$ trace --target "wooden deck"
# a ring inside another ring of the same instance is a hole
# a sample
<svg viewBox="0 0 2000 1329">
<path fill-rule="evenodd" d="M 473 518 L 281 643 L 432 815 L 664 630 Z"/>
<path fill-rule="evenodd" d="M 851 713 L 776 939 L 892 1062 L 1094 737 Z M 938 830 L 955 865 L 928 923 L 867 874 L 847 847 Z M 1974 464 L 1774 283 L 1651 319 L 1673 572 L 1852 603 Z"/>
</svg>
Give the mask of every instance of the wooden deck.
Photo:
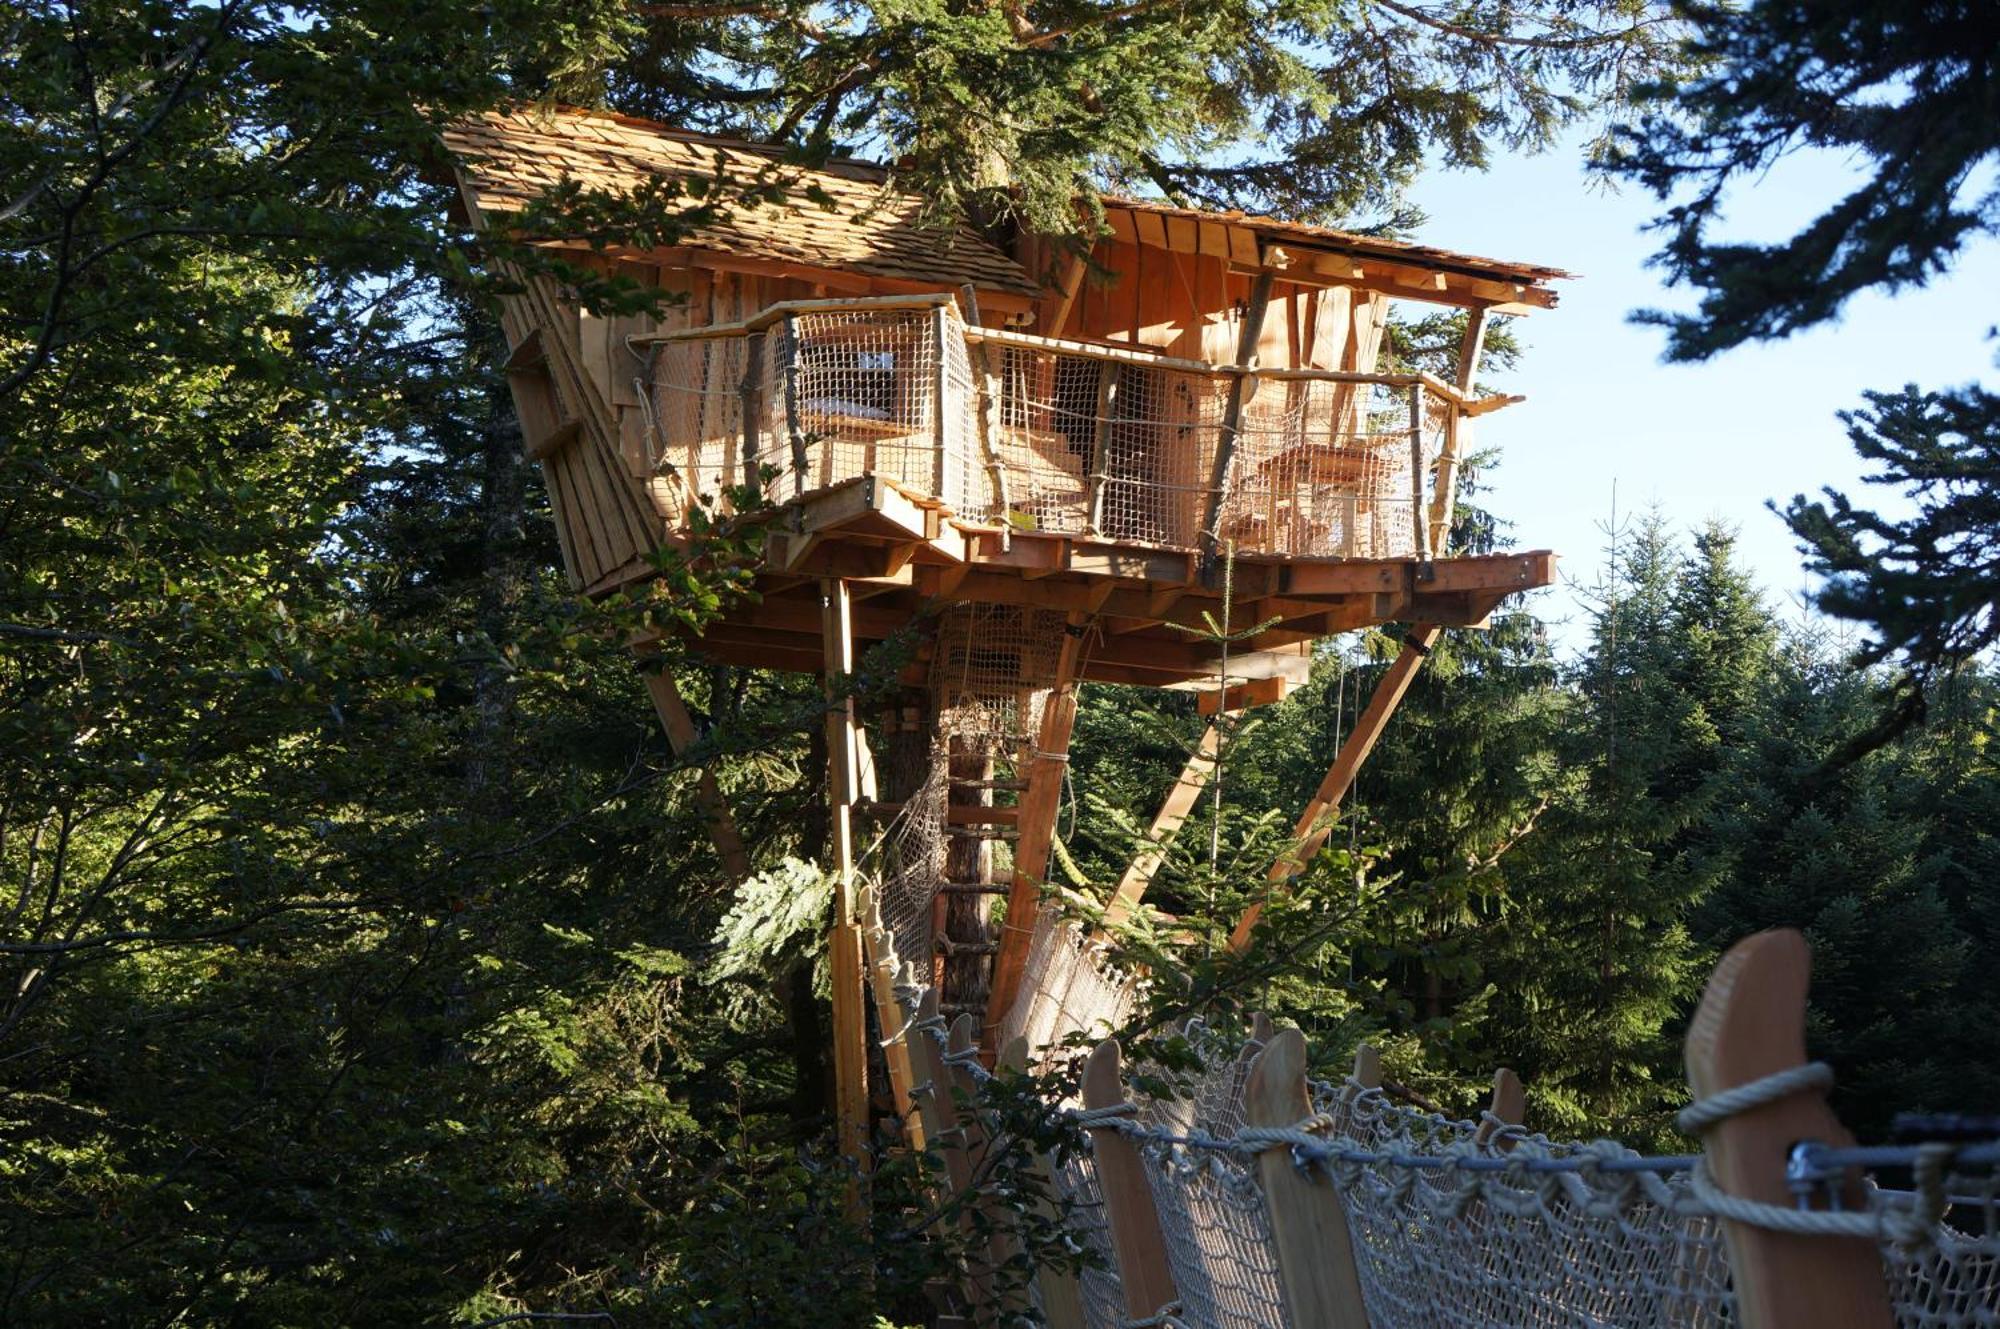
<svg viewBox="0 0 2000 1329">
<path fill-rule="evenodd" d="M 1207 615 L 1223 618 L 1222 569 L 1204 565 L 1198 553 L 970 525 L 876 477 L 861 477 L 818 491 L 767 515 L 772 525 L 755 603 L 744 603 L 687 645 L 714 662 L 812 673 L 823 669 L 821 580 L 834 577 L 850 583 L 856 643 L 866 647 L 888 639 L 952 602 L 1018 605 L 1089 614 L 1098 628 L 1077 674 L 1084 680 L 1164 687 L 1218 687 L 1219 650 L 1181 628 L 1204 629 Z M 1236 630 L 1276 619 L 1256 637 L 1229 647 L 1228 684 L 1273 678 L 1300 683 L 1310 666 L 1310 643 L 1328 635 L 1390 621 L 1418 621 L 1446 626 L 1479 627 L 1507 596 L 1552 583 L 1557 557 L 1546 550 L 1424 562 L 1413 559 L 1275 559 L 1243 554 L 1236 560 L 1230 622 Z M 640 580 L 647 570 L 633 565 L 625 581 Z"/>
</svg>

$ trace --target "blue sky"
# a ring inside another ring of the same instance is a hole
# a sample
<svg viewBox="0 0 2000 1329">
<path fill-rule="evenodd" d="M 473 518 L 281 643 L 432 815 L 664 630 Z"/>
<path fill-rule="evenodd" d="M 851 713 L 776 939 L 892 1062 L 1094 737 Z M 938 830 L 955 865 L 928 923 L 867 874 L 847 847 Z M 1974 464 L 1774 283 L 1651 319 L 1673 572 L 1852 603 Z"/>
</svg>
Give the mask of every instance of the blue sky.
<svg viewBox="0 0 2000 1329">
<path fill-rule="evenodd" d="M 1690 304 L 1688 295 L 1666 291 L 1646 262 L 1658 243 L 1641 229 L 1659 208 L 1636 188 L 1610 193 L 1588 181 L 1575 151 L 1502 158 L 1486 173 L 1433 173 L 1412 192 L 1431 219 L 1415 239 L 1476 253 L 1553 264 L 1581 275 L 1561 285 L 1561 307 L 1514 322 L 1527 350 L 1505 386 L 1529 400 L 1481 421 L 1479 442 L 1504 449 L 1488 502 L 1507 519 L 1521 548 L 1553 548 L 1563 556 L 1564 581 L 1587 584 L 1595 578 L 1614 497 L 1622 515 L 1656 504 L 1683 531 L 1715 516 L 1739 528 L 1741 553 L 1775 603 L 1787 610 L 1804 583 L 1795 544 L 1765 502 L 1830 484 L 1855 491 L 1862 469 L 1834 412 L 1856 404 L 1866 388 L 1999 382 L 1987 330 L 2000 316 L 2000 244 L 1969 248 L 1949 276 L 1925 290 L 1854 300 L 1840 321 L 1779 343 L 1742 347 L 1701 365 L 1665 365 L 1662 332 L 1628 323 L 1632 309 Z M 1730 199 L 1726 233 L 1732 238 L 1776 241 L 1824 208 L 1848 177 L 1841 162 L 1795 158 Z M 1571 622 L 1556 633 L 1565 645 L 1579 645 L 1580 615 L 1566 587 L 1540 599 L 1538 613 Z"/>
</svg>

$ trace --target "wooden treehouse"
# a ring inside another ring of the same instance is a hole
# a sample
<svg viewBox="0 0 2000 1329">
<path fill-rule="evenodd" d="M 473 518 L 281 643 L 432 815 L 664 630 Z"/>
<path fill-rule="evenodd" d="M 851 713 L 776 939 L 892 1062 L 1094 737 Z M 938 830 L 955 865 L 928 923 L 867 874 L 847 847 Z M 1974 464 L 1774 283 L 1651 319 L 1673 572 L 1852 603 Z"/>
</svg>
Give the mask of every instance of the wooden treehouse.
<svg viewBox="0 0 2000 1329">
<path fill-rule="evenodd" d="M 530 277 L 506 302 L 507 368 L 530 456 L 542 465 L 572 585 L 599 596 L 650 576 L 654 549 L 683 540 L 691 511 L 726 511 L 754 486 L 770 527 L 754 596 L 686 645 L 717 663 L 824 673 L 828 680 L 834 855 L 843 883 L 834 930 L 836 1071 L 844 1143 L 859 1152 L 867 1129 L 868 993 L 884 1029 L 898 1026 L 886 937 L 953 1014 L 972 1012 L 994 1049 L 1026 997 L 1048 988 L 1066 941 L 1039 905 L 1080 681 L 1197 690 L 1205 715 L 1278 699 L 1306 676 L 1316 640 L 1386 621 L 1417 625 L 1299 824 L 1300 851 L 1270 870 L 1280 879 L 1305 859 L 1441 627 L 1479 627 L 1506 597 L 1553 580 L 1550 552 L 1444 557 L 1457 471 L 1475 418 L 1519 399 L 1476 396 L 1471 380 L 1489 317 L 1553 307 L 1556 271 L 1259 217 L 1105 198 L 1106 231 L 1086 260 L 1040 237 L 927 228 L 881 167 L 845 160 L 805 170 L 764 147 L 602 114 L 526 112 L 463 121 L 445 134 L 470 221 L 492 229 L 559 181 L 623 191 L 652 178 L 783 182 L 792 201 L 727 214 L 671 247 L 636 253 L 568 245 L 574 262 L 685 297 L 660 319 L 595 317 L 552 277 Z M 1471 311 L 1454 379 L 1376 370 L 1392 300 Z M 911 643 L 900 696 L 865 715 L 837 684 L 866 649 L 893 636 Z M 1156 842 L 1173 835 L 1208 776 L 1217 739 L 1212 725 L 1152 826 Z M 855 844 L 891 828 L 872 878 L 881 926 L 865 930 L 854 899 Z M 685 747 L 694 728 L 668 674 L 649 680 L 671 740 Z M 748 866 L 711 778 L 704 802 L 728 871 Z M 1130 867 L 1108 901 L 1114 915 L 1131 910 L 1160 859 L 1148 852 Z M 1265 625 L 1226 647 L 1187 630 L 1223 615 L 1226 581 L 1231 625 Z M 907 1119 L 910 1062 L 893 1047 L 882 1072 Z"/>
</svg>

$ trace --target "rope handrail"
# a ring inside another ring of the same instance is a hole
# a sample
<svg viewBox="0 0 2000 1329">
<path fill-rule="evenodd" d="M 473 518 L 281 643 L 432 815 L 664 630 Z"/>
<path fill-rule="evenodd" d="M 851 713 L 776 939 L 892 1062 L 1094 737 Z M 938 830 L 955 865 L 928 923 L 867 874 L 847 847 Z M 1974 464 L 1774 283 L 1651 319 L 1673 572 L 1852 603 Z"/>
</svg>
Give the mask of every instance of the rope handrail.
<svg viewBox="0 0 2000 1329">
<path fill-rule="evenodd" d="M 1546 1174 L 1588 1173 L 1669 1175 L 1694 1172 L 1701 1165 L 1702 1155 L 1644 1155 L 1608 1140 L 1566 1145 L 1526 1133 L 1513 1133 L 1507 1140 L 1514 1152 L 1492 1154 L 1468 1152 L 1421 1154 L 1392 1150 L 1368 1150 L 1331 1142 L 1313 1131 L 1325 1127 L 1325 1118 L 1317 1116 L 1290 1128 L 1246 1128 L 1227 1138 L 1200 1131 L 1175 1132 L 1148 1126 L 1137 1120 L 1139 1105 L 1129 1102 L 1096 1109 L 1055 1108 L 1051 1117 L 1084 1129 L 1111 1129 L 1140 1144 L 1253 1158 L 1272 1148 L 1291 1148 L 1295 1161 L 1418 1170 L 1446 1170 L 1477 1174 Z M 1989 1143 L 1931 1143 L 1843 1148 L 1807 1143 L 1815 1167 L 1837 1172 L 1850 1168 L 2000 1167 L 2000 1141 Z M 1715 1110 L 1698 1103 L 1683 1111 L 1683 1119 L 1707 1121 L 1735 1113 L 1811 1084 L 1830 1082 L 1831 1071 L 1815 1063 L 1806 1077 L 1787 1072 L 1717 1095 Z M 1475 1123 L 1403 1109 L 1392 1109 L 1438 1126 L 1466 1131 Z M 966 1066 L 981 1086 L 1000 1078 L 970 1056 L 951 1064 Z M 945 1032 L 935 1023 L 923 1027 L 943 1048 Z M 1363 1094 L 1380 1096 L 1380 1089 L 1365 1088 Z"/>
</svg>

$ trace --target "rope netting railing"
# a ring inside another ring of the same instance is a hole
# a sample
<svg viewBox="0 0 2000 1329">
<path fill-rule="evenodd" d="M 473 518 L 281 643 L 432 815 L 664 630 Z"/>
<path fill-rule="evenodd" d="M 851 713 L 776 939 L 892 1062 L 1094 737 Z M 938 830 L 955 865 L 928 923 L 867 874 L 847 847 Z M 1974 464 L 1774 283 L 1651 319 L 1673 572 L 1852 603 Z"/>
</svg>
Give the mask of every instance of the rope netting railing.
<svg viewBox="0 0 2000 1329">
<path fill-rule="evenodd" d="M 1426 376 L 1214 365 L 1124 348 L 966 325 L 948 296 L 804 301 L 778 305 L 743 323 L 685 329 L 633 339 L 645 365 L 646 446 L 665 504 L 681 511 L 775 471 L 774 497 L 786 500 L 863 475 L 877 475 L 972 522 L 1190 549 L 1211 535 L 1249 552 L 1312 557 L 1427 556 L 1439 458 L 1464 402 L 1449 386 Z"/>
<path fill-rule="evenodd" d="M 1289 1030 L 1287 1055 L 1266 1066 L 1265 1040 L 1235 1041 L 1195 1023 L 1183 1030 L 1196 1064 L 1134 1065 L 1121 1081 L 1145 1092 L 1088 1106 L 1073 1098 L 1049 1108 L 1083 1129 L 1089 1144 L 1051 1171 L 1080 1245 L 1113 1265 L 1086 1273 L 1080 1325 L 1120 1329 L 1146 1324 L 1257 1329 L 1337 1323 L 1397 1329 L 1436 1326 L 1672 1326 L 1679 1329 L 1746 1323 L 1739 1299 L 1746 1279 L 1768 1307 L 1774 1271 L 1756 1238 L 1802 1241 L 1775 1296 L 1809 1303 L 1814 1289 L 1796 1284 L 1801 1268 L 1820 1267 L 1831 1284 L 1858 1276 L 1879 1300 L 1880 1319 L 1864 1304 L 1836 1323 L 1934 1329 L 2000 1325 L 2000 1140 L 1864 1147 L 1798 1141 L 1762 1163 L 1786 1176 L 1791 1203 L 1751 1200 L 1721 1187 L 1716 1153 L 1649 1157 L 1611 1141 L 1559 1142 L 1489 1114 L 1461 1120 L 1399 1102 L 1366 1072 L 1334 1084 L 1305 1079 L 1303 1041 Z M 1717 1140 L 1773 1106 L 1824 1095 L 1831 1072 L 1813 1062 L 1773 1072 L 1700 1100 L 1681 1117 L 1683 1130 Z M 1144 1193 L 1143 1232 L 1119 1231 L 1112 1194 L 1135 1185 Z M 1300 1261 L 1350 1270 L 1354 1304 L 1333 1310 L 1316 1298 L 1341 1281 Z M 1134 1305 L 1125 1277 L 1173 1288 L 1157 1305 Z M 1300 1244 L 1300 1201 L 1329 1206 Z M 1272 1101 L 1305 1104 L 1304 1117 L 1270 1125 Z M 1156 1257 L 1159 1269 L 1118 1269 L 1118 1251 Z M 1765 1312 L 1748 1323 L 1793 1323 Z M 925 1032 L 942 1040 L 942 1020 Z"/>
</svg>

